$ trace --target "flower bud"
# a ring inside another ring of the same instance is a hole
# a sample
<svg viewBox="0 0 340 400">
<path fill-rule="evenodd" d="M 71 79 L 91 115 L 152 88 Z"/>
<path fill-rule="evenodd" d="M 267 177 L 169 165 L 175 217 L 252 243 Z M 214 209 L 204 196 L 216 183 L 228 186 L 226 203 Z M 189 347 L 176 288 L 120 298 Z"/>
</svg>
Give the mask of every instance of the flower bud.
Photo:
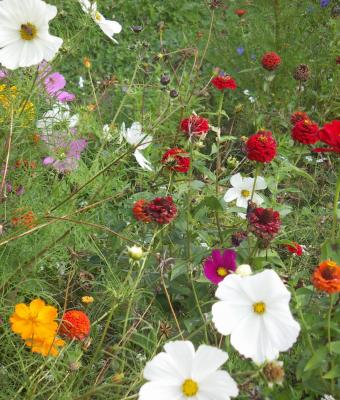
<svg viewBox="0 0 340 400">
<path fill-rule="evenodd" d="M 161 76 L 160 83 L 165 86 L 169 84 L 170 82 L 170 76 L 165 74 Z"/>
<path fill-rule="evenodd" d="M 236 274 L 242 277 L 244 277 L 248 276 L 252 274 L 252 270 L 249 264 L 243 264 L 238 266 L 235 272 Z"/>
<path fill-rule="evenodd" d="M 170 97 L 173 98 L 177 98 L 179 95 L 178 91 L 174 89 L 173 88 L 170 92 Z"/>
<path fill-rule="evenodd" d="M 138 260 L 139 260 L 143 257 L 144 253 L 142 248 L 137 246 L 131 246 L 133 247 L 128 247 L 128 253 L 130 258 L 137 261 Z"/>
<path fill-rule="evenodd" d="M 85 57 L 83 59 L 83 63 L 86 68 L 89 69 L 91 68 L 91 62 L 89 58 Z"/>
<path fill-rule="evenodd" d="M 274 361 L 270 362 L 264 367 L 263 372 L 268 382 L 269 387 L 271 387 L 275 384 L 282 385 L 284 379 L 285 373 L 283 367 L 283 362 L 281 361 Z"/>
</svg>

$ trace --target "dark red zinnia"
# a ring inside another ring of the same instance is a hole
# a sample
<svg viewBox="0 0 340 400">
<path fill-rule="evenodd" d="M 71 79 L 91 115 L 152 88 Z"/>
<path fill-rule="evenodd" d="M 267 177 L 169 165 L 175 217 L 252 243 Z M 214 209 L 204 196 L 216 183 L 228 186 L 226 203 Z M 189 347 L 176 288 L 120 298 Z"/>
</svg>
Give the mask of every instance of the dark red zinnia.
<svg viewBox="0 0 340 400">
<path fill-rule="evenodd" d="M 271 71 L 276 69 L 281 63 L 281 57 L 275 52 L 268 52 L 264 54 L 261 61 L 263 67 L 267 70 Z"/>
<path fill-rule="evenodd" d="M 146 207 L 148 203 L 146 200 L 142 199 L 140 199 L 135 202 L 133 206 L 133 210 L 132 210 L 135 217 L 138 221 L 149 222 L 151 222 L 151 218 L 150 217 L 147 213 L 146 211 Z"/>
<path fill-rule="evenodd" d="M 167 224 L 171 222 L 175 218 L 177 214 L 177 209 L 175 205 L 171 196 L 165 197 L 158 197 L 151 201 L 147 203 L 145 207 L 145 211 L 152 221 L 156 222 L 160 224 Z"/>
<path fill-rule="evenodd" d="M 255 134 L 249 137 L 245 145 L 246 145 L 247 158 L 250 160 L 257 161 L 263 163 L 271 162 L 276 155 L 277 144 L 275 140 L 272 135 L 272 132 L 268 131 L 260 130 Z"/>
<path fill-rule="evenodd" d="M 293 126 L 298 122 L 302 120 L 310 119 L 306 112 L 299 111 L 295 111 L 291 116 L 291 122 L 293 125 Z"/>
<path fill-rule="evenodd" d="M 187 134 L 189 136 L 200 136 L 208 132 L 209 130 L 209 121 L 206 119 L 202 117 L 194 115 L 191 115 L 190 117 L 182 120 L 180 126 L 181 130 Z"/>
<path fill-rule="evenodd" d="M 173 148 L 164 153 L 164 154 L 161 161 L 165 166 L 167 168 L 170 170 L 183 173 L 187 173 L 190 167 L 190 158 L 185 150 L 178 148 Z"/>
<path fill-rule="evenodd" d="M 293 242 L 293 245 L 285 245 L 286 248 L 290 253 L 295 254 L 298 256 L 301 256 L 303 254 L 303 250 L 302 246 L 295 242 Z"/>
<path fill-rule="evenodd" d="M 247 10 L 243 9 L 237 9 L 233 12 L 240 17 L 241 17 L 247 13 Z"/>
<path fill-rule="evenodd" d="M 249 225 L 249 230 L 259 238 L 268 241 L 272 240 L 276 236 L 280 229 L 281 226 L 280 213 L 270 208 L 263 208 L 257 207 L 250 212 L 247 217 Z"/>
<path fill-rule="evenodd" d="M 314 144 L 319 140 L 318 138 L 319 126 L 315 123 L 309 119 L 304 119 L 306 120 L 301 120 L 296 123 L 292 130 L 292 136 L 293 140 L 306 145 Z"/>
<path fill-rule="evenodd" d="M 229 89 L 234 90 L 238 87 L 237 86 L 236 82 L 231 76 L 227 75 L 218 75 L 211 80 L 211 83 L 219 90 Z"/>
<path fill-rule="evenodd" d="M 330 147 L 321 148 L 317 148 L 312 151 L 317 152 L 331 152 L 340 153 L 340 120 L 334 120 L 324 125 L 319 132 L 319 140 L 324 143 Z"/>
</svg>

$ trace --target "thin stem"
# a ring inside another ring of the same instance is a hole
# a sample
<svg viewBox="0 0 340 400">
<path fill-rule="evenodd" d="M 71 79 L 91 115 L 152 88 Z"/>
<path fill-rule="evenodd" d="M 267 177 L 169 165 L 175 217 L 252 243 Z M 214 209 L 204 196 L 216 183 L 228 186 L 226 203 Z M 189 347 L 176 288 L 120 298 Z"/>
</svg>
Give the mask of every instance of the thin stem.
<svg viewBox="0 0 340 400">
<path fill-rule="evenodd" d="M 101 124 L 103 126 L 102 116 L 101 113 L 98 100 L 96 93 L 95 87 L 93 81 L 91 71 L 89 67 L 88 69 L 88 73 L 91 86 L 93 94 L 95 100 L 96 106 L 98 113 Z"/>
<path fill-rule="evenodd" d="M 338 205 L 340 194 L 340 172 L 337 179 L 337 181 L 335 191 L 334 201 L 333 206 L 333 216 L 332 235 L 332 240 L 335 240 L 336 236 L 337 226 L 337 213 Z"/>
<path fill-rule="evenodd" d="M 329 354 L 331 358 L 331 369 L 335 368 L 334 367 L 334 361 L 332 357 L 331 350 L 331 339 L 332 341 L 331 334 L 331 323 L 333 307 L 335 298 L 335 294 L 331 294 L 330 297 L 330 302 L 327 319 L 327 332 L 328 348 Z M 331 389 L 333 395 L 335 392 L 335 381 L 333 377 L 331 380 Z"/>
<path fill-rule="evenodd" d="M 280 20 L 279 22 L 280 14 L 280 1 L 278 0 L 274 0 L 274 5 L 275 23 L 275 40 L 276 48 L 277 52 L 279 50 L 280 32 Z"/>
<path fill-rule="evenodd" d="M 258 162 L 255 169 L 255 173 L 253 186 L 251 196 L 250 202 L 251 201 L 252 203 L 253 199 L 255 192 L 256 185 L 259 173 L 261 166 Z"/>
<path fill-rule="evenodd" d="M 13 134 L 13 122 L 14 110 L 12 104 L 11 106 L 10 126 L 10 130 L 7 143 L 7 151 L 4 169 L 3 177 L 1 182 L 0 191 L 0 200 L 1 202 L 2 198 L 6 198 L 6 194 L 4 193 L 3 192 L 5 186 L 7 173 L 8 171 L 8 167 L 11 149 L 12 140 Z"/>
</svg>

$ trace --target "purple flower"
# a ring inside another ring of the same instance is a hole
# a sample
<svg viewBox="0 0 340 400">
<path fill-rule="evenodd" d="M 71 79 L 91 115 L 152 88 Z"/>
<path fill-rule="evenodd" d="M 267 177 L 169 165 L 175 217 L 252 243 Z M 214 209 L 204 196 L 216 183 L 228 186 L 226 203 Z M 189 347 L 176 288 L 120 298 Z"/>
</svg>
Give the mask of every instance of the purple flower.
<svg viewBox="0 0 340 400">
<path fill-rule="evenodd" d="M 7 71 L 1 69 L 0 72 L 0 80 L 6 78 L 8 75 Z"/>
<path fill-rule="evenodd" d="M 66 91 L 62 91 L 56 94 L 56 96 L 57 100 L 63 103 L 73 101 L 75 99 L 75 95 Z"/>
<path fill-rule="evenodd" d="M 330 4 L 331 0 L 320 0 L 320 5 L 322 8 L 326 7 Z"/>
<path fill-rule="evenodd" d="M 78 160 L 80 159 L 82 151 L 87 147 L 87 141 L 84 139 L 74 139 L 69 135 L 58 132 L 54 132 L 50 135 L 46 135 L 42 136 L 42 140 L 46 142 L 51 151 L 52 155 L 48 156 L 43 159 L 43 164 L 47 166 L 49 165 L 59 172 L 66 173 L 75 170 L 78 166 Z M 77 133 L 74 131 L 73 135 Z"/>
<path fill-rule="evenodd" d="M 56 72 L 47 76 L 44 80 L 44 84 L 46 92 L 51 96 L 55 96 L 60 90 L 64 88 L 66 84 L 66 80 L 63 75 L 58 72 Z"/>
<path fill-rule="evenodd" d="M 209 279 L 213 283 L 217 285 L 220 282 L 229 274 L 236 270 L 236 251 L 229 249 L 224 250 L 213 250 L 211 255 L 205 260 L 204 265 L 204 273 L 207 279 Z"/>
<path fill-rule="evenodd" d="M 245 50 L 243 47 L 237 47 L 237 49 L 236 50 L 239 55 L 243 55 Z"/>
</svg>

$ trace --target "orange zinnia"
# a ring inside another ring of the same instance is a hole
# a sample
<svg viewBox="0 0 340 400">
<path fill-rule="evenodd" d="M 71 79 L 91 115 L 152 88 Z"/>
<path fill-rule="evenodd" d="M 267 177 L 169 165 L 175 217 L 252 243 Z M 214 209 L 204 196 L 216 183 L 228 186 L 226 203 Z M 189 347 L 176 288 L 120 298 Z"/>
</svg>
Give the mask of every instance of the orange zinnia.
<svg viewBox="0 0 340 400">
<path fill-rule="evenodd" d="M 340 292 L 340 266 L 336 264 L 336 262 L 328 260 L 319 264 L 319 265 L 314 272 L 312 278 L 313 285 L 318 289 L 326 292 L 331 294 Z"/>
<path fill-rule="evenodd" d="M 55 320 L 57 317 L 57 309 L 52 306 L 46 305 L 44 301 L 40 299 L 35 299 L 28 305 L 22 303 L 15 306 L 15 311 L 10 318 L 11 326 L 13 332 L 19 334 L 23 339 L 48 338 L 54 337 L 58 326 L 57 322 Z"/>
</svg>

